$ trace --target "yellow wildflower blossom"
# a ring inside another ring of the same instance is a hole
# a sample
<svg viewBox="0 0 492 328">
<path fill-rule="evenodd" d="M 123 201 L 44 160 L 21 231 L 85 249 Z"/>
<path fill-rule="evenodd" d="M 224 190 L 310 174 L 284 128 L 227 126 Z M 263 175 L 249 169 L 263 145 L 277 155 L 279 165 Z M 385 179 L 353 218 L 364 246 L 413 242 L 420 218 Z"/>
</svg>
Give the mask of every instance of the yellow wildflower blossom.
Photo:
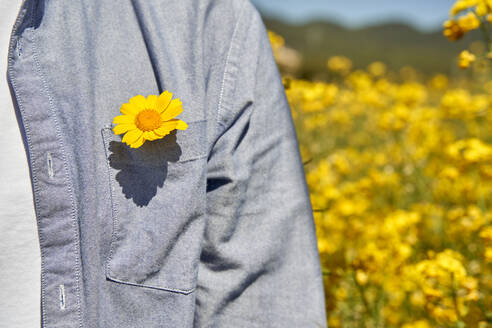
<svg viewBox="0 0 492 328">
<path fill-rule="evenodd" d="M 453 6 L 450 11 L 450 15 L 455 15 L 463 11 L 476 5 L 478 0 L 458 0 Z"/>
<path fill-rule="evenodd" d="M 484 16 L 492 12 L 492 0 L 476 0 L 477 3 L 475 11 L 480 16 Z"/>
<path fill-rule="evenodd" d="M 465 10 L 469 9 L 474 8 L 477 15 L 482 16 L 486 15 L 492 11 L 492 0 L 458 0 L 451 9 L 450 14 L 455 15 Z"/>
<path fill-rule="evenodd" d="M 485 161 L 492 159 L 492 146 L 485 143 L 481 140 L 476 138 L 465 139 L 459 140 L 452 144 L 447 147 L 447 152 L 449 156 L 456 160 L 460 160 L 466 163 L 471 163 Z"/>
<path fill-rule="evenodd" d="M 486 247 L 485 250 L 484 254 L 485 260 L 488 263 L 492 262 L 492 247 Z"/>
<path fill-rule="evenodd" d="M 438 90 L 442 90 L 448 87 L 449 81 L 448 77 L 446 75 L 442 74 L 436 74 L 429 82 L 429 86 L 433 89 Z"/>
<path fill-rule="evenodd" d="M 188 126 L 184 121 L 173 118 L 183 111 L 182 104 L 179 99 L 172 99 L 172 92 L 165 91 L 160 95 L 148 95 L 147 98 L 141 95 L 130 98 L 129 102 L 122 105 L 120 110 L 123 115 L 116 116 L 113 120 L 113 124 L 118 124 L 113 128 L 114 134 L 125 134 L 121 140 L 133 148 L 138 148 L 147 140 L 151 141 L 162 138 L 175 129 L 186 130 Z"/>
<path fill-rule="evenodd" d="M 464 32 L 460 26 L 455 20 L 451 19 L 452 20 L 448 20 L 443 24 L 444 28 L 443 34 L 451 41 L 455 41 L 463 37 L 464 33 Z"/>
<path fill-rule="evenodd" d="M 466 15 L 462 15 L 458 20 L 458 24 L 464 33 L 466 33 L 472 30 L 476 29 L 480 26 L 480 22 L 476 15 L 472 12 L 468 12 Z"/>
<path fill-rule="evenodd" d="M 368 274 L 362 270 L 356 270 L 356 281 L 361 285 L 366 285 L 368 281 Z"/>
<path fill-rule="evenodd" d="M 459 56 L 459 67 L 463 69 L 468 68 L 472 62 L 474 62 L 476 58 L 475 55 L 466 50 L 465 50 L 461 52 Z"/>
<path fill-rule="evenodd" d="M 431 326 L 427 321 L 423 320 L 419 320 L 412 323 L 404 324 L 402 328 L 431 328 Z"/>
<path fill-rule="evenodd" d="M 372 63 L 368 66 L 368 70 L 373 76 L 378 77 L 385 75 L 387 69 L 386 65 L 383 62 L 377 61 Z"/>
<path fill-rule="evenodd" d="M 489 242 L 492 242 L 492 226 L 489 226 L 485 228 L 480 232 L 479 236 Z"/>
<path fill-rule="evenodd" d="M 346 74 L 347 73 L 351 70 L 352 66 L 352 64 L 351 60 L 343 56 L 334 56 L 330 58 L 329 58 L 327 62 L 327 66 L 329 70 L 342 74 Z"/>
<path fill-rule="evenodd" d="M 268 30 L 268 36 L 273 50 L 275 50 L 285 45 L 285 41 L 283 37 L 270 30 Z"/>
</svg>

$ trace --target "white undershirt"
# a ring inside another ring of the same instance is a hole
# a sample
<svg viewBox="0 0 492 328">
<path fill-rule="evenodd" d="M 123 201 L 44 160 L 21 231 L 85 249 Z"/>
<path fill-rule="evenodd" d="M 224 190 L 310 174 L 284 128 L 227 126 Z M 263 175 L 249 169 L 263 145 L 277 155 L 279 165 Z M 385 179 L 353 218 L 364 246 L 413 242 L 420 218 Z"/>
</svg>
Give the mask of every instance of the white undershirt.
<svg viewBox="0 0 492 328">
<path fill-rule="evenodd" d="M 10 35 L 23 0 L 0 0 L 0 327 L 23 328 L 40 327 L 40 287 L 41 257 L 36 219 L 34 209 L 32 191 L 27 158 L 6 77 L 8 50 Z"/>
</svg>

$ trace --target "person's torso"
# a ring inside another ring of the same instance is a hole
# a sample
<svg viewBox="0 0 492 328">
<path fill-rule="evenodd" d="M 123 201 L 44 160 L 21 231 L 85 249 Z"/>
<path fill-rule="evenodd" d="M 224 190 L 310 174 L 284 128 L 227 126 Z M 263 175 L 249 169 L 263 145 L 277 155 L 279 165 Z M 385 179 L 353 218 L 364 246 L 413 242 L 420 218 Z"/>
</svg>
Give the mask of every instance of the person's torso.
<svg viewBox="0 0 492 328">
<path fill-rule="evenodd" d="M 42 327 L 78 327 L 90 324 L 99 327 L 139 326 L 146 327 L 192 327 L 201 238 L 204 227 L 207 158 L 216 132 L 216 113 L 224 74 L 223 69 L 240 1 L 64 1 L 33 1 L 27 0 L 11 41 L 9 75 L 27 143 L 39 224 L 41 250 L 43 257 L 41 288 L 42 292 Z M 189 127 L 134 150 L 121 143 L 121 136 L 113 133 L 110 127 L 114 116 L 120 115 L 120 106 L 136 95 L 159 94 L 166 89 L 182 101 L 184 111 L 179 116 Z M 171 152 L 179 155 L 174 160 L 165 156 Z"/>
</svg>

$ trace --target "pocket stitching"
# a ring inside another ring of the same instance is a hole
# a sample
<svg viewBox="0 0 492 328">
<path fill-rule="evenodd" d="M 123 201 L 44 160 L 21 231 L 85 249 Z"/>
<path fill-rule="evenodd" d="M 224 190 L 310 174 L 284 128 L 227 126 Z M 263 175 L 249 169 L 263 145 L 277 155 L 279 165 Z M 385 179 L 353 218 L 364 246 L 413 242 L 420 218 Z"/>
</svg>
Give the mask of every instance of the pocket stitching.
<svg viewBox="0 0 492 328">
<path fill-rule="evenodd" d="M 156 286 L 136 283 L 134 282 L 121 280 L 112 276 L 111 261 L 113 257 L 116 241 L 116 237 L 119 224 L 119 219 L 118 204 L 114 194 L 115 186 L 114 187 L 115 176 L 111 171 L 109 156 L 109 146 L 108 142 L 112 141 L 111 134 L 112 128 L 108 125 L 101 129 L 105 154 L 106 165 L 108 172 L 108 182 L 110 189 L 112 227 L 112 231 L 109 254 L 106 260 L 105 267 L 105 273 L 106 277 L 116 282 L 134 286 L 150 288 L 167 291 L 185 294 L 188 294 L 196 290 L 196 285 L 189 289 L 182 289 L 163 286 Z M 178 162 L 176 163 L 180 163 L 195 160 L 208 157 L 204 154 Z M 198 120 L 200 121 L 189 122 L 189 124 L 204 122 L 207 120 Z M 107 135 L 104 133 L 106 132 L 110 133 Z"/>
<path fill-rule="evenodd" d="M 109 136 L 105 136 L 105 130 L 109 130 L 111 129 L 106 127 L 101 130 L 102 133 L 105 155 L 106 166 L 108 171 L 108 180 L 109 178 L 108 184 L 110 188 L 111 208 L 112 229 L 112 233 L 111 237 L 109 254 L 105 264 L 105 273 L 108 278 L 110 276 L 110 264 L 113 254 L 114 245 L 116 228 L 117 224 L 116 223 L 118 219 L 118 215 L 115 215 L 115 212 L 118 206 L 115 206 L 114 187 L 113 182 L 112 182 L 114 178 L 110 168 L 109 161 L 109 156 L 108 151 L 109 147 L 107 144 L 108 140 L 110 140 Z"/>
</svg>

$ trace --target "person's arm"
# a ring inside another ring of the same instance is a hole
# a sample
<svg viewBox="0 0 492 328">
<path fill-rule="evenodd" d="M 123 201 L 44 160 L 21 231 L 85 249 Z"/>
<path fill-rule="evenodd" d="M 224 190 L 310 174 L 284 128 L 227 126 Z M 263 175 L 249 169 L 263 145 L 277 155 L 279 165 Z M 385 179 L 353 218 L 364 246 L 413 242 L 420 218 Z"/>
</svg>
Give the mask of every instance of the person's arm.
<svg viewBox="0 0 492 328">
<path fill-rule="evenodd" d="M 230 47 L 218 109 L 217 136 L 208 161 L 207 184 L 207 221 L 198 278 L 195 320 L 195 327 L 326 327 L 324 296 L 314 222 L 294 125 L 279 73 L 272 54 L 267 32 L 257 11 L 249 2 L 245 1 Z"/>
</svg>

